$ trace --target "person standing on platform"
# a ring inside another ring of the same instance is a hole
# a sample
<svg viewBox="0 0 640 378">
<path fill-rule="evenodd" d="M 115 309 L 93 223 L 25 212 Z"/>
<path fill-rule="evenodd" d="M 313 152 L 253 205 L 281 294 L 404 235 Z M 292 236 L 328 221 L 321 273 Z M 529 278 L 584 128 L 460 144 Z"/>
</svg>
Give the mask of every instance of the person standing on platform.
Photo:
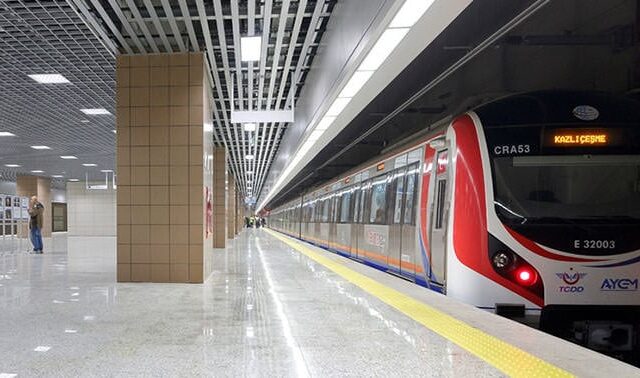
<svg viewBox="0 0 640 378">
<path fill-rule="evenodd" d="M 38 200 L 36 196 L 32 196 L 30 201 L 30 205 L 28 211 L 30 216 L 30 220 L 29 224 L 31 240 L 33 245 L 33 252 L 37 254 L 43 254 L 43 247 L 42 236 L 41 232 L 43 225 L 43 219 L 44 207 Z"/>
</svg>

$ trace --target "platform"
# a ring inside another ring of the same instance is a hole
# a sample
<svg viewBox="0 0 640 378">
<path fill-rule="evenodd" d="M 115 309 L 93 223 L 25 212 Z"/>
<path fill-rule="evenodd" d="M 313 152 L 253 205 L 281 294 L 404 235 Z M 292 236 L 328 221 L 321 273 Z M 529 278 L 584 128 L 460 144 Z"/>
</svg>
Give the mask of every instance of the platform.
<svg viewBox="0 0 640 378">
<path fill-rule="evenodd" d="M 313 376 L 476 376 L 632 376 L 640 373 L 636 368 L 450 299 L 326 251 L 264 229 L 243 231 L 228 249 L 216 251 L 214 274 L 202 285 L 185 284 L 115 283 L 115 238 L 70 238 L 56 235 L 50 243 L 53 251 L 42 256 L 14 253 L 0 257 L 0 322 L 6 326 L 0 328 L 0 376 L 85 376 Z"/>
</svg>

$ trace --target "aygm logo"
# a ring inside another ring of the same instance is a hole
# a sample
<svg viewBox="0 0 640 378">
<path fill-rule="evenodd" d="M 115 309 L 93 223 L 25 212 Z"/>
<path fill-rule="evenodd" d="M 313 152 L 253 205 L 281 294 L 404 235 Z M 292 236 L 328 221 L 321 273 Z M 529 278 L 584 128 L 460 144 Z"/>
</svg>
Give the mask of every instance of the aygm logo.
<svg viewBox="0 0 640 378">
<path fill-rule="evenodd" d="M 570 268 L 570 272 L 556 273 L 556 274 L 566 285 L 559 286 L 559 291 L 567 293 L 580 293 L 584 291 L 584 286 L 577 286 L 578 282 L 588 274 L 586 273 L 573 272 L 573 268 Z"/>
<path fill-rule="evenodd" d="M 625 278 L 619 279 L 609 278 L 605 278 L 602 283 L 601 288 L 602 291 L 638 291 L 638 279 L 629 279 Z"/>
</svg>

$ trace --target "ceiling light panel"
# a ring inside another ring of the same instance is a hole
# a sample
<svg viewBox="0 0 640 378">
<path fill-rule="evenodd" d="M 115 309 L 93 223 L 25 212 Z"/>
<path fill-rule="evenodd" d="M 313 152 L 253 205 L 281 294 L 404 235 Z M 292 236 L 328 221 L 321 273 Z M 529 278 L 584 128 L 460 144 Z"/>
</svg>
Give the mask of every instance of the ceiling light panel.
<svg viewBox="0 0 640 378">
<path fill-rule="evenodd" d="M 16 136 L 14 135 L 16 134 L 10 133 L 12 132 L 0 131 L 0 137 Z"/>
<path fill-rule="evenodd" d="M 366 83 L 371 77 L 374 71 L 356 71 L 341 92 L 339 97 L 354 97 Z"/>
<path fill-rule="evenodd" d="M 51 149 L 50 147 L 43 145 L 34 145 L 29 147 L 33 148 L 31 149 L 40 150 L 47 150 Z"/>
<path fill-rule="evenodd" d="M 82 165 L 86 167 L 95 167 L 98 165 L 94 163 L 83 163 Z"/>
<path fill-rule="evenodd" d="M 87 115 L 110 115 L 111 113 L 105 109 L 103 108 L 83 108 L 85 109 L 80 109 L 81 111 L 82 112 Z"/>
<path fill-rule="evenodd" d="M 373 71 L 377 70 L 407 34 L 410 29 L 408 28 L 402 28 L 400 29 L 387 29 L 381 36 L 362 63 L 359 68 L 360 71 Z"/>
<path fill-rule="evenodd" d="M 62 75 L 58 74 L 32 74 L 27 76 L 39 83 L 44 84 L 62 84 L 69 83 L 71 82 Z"/>
<path fill-rule="evenodd" d="M 250 37 L 242 37 L 240 42 L 241 46 L 241 60 L 247 62 L 260 60 L 261 53 L 262 37 L 260 36 L 254 36 Z"/>
<path fill-rule="evenodd" d="M 413 26 L 433 4 L 435 0 L 406 0 L 388 27 L 395 28 L 408 28 Z"/>
<path fill-rule="evenodd" d="M 244 126 L 243 127 L 244 131 L 249 132 L 254 132 L 256 129 L 256 124 L 254 123 L 246 123 L 242 125 Z"/>
<path fill-rule="evenodd" d="M 79 159 L 75 156 L 71 155 L 64 155 L 59 157 L 62 159 L 69 160 Z"/>
<path fill-rule="evenodd" d="M 329 109 L 326 114 L 326 116 L 335 117 L 339 115 L 341 113 L 351 100 L 351 98 L 349 97 L 338 97 L 333 103 Z"/>
</svg>

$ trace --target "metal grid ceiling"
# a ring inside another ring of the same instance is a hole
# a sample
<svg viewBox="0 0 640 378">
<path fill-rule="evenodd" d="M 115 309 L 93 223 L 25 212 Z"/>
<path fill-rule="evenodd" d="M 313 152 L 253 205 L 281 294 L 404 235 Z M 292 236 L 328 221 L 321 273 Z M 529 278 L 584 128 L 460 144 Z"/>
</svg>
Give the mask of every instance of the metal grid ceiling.
<svg viewBox="0 0 640 378">
<path fill-rule="evenodd" d="M 244 132 L 241 124 L 230 124 L 231 90 L 235 93 L 235 107 L 240 110 L 253 109 L 281 109 L 290 106 L 292 83 L 297 98 L 317 49 L 335 0 L 212 0 L 69 0 L 100 37 L 117 52 L 131 54 L 202 51 L 206 53 L 214 100 L 212 105 L 213 111 L 215 144 L 227 146 L 230 168 L 242 192 L 250 197 L 256 198 L 261 190 L 287 124 L 281 123 L 258 124 L 256 132 Z M 260 62 L 241 62 L 239 45 L 242 36 L 262 35 L 262 52 Z M 254 160 L 246 160 L 245 155 L 254 155 Z"/>
<path fill-rule="evenodd" d="M 115 120 L 114 115 L 87 116 L 80 112 L 80 108 L 105 108 L 114 114 L 114 57 L 65 1 L 52 1 L 2 0 L 0 7 L 0 130 L 14 133 L 16 137 L 0 137 L 0 173 L 4 179 L 14 180 L 18 173 L 30 174 L 31 170 L 42 170 L 46 176 L 64 174 L 66 178 L 84 178 L 86 172 L 90 173 L 92 178 L 104 177 L 100 169 L 114 169 L 114 152 L 115 136 L 113 132 Z M 58 73 L 70 80 L 72 84 L 39 84 L 27 76 L 28 74 Z M 38 151 L 30 148 L 30 145 L 48 145 L 52 150 Z M 61 160 L 59 155 L 76 155 L 79 160 Z M 98 167 L 86 168 L 81 163 L 97 163 Z M 20 164 L 21 168 L 6 168 L 4 164 Z"/>
</svg>

